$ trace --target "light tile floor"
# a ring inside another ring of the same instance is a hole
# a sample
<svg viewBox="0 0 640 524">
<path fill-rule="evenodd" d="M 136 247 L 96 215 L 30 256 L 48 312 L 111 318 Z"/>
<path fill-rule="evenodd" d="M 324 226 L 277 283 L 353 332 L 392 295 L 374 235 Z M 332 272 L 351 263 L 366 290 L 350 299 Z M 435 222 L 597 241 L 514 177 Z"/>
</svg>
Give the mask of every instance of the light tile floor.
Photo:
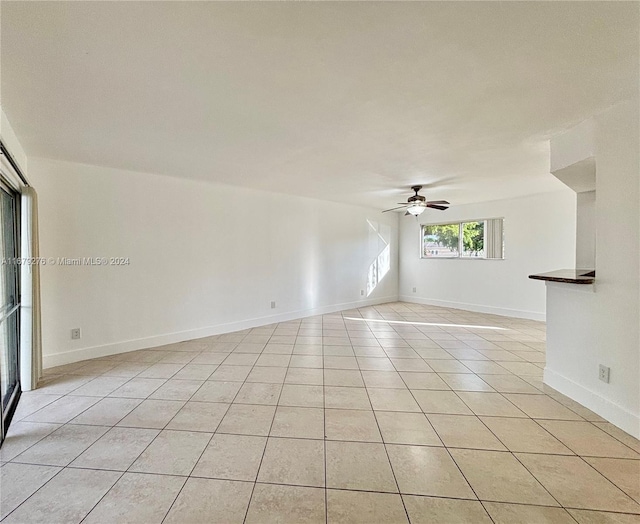
<svg viewBox="0 0 640 524">
<path fill-rule="evenodd" d="M 354 522 L 371 523 L 519 523 L 640 523 L 640 443 L 573 401 L 544 386 L 541 380 L 545 357 L 545 327 L 543 323 L 404 303 L 395 303 L 310 318 L 71 364 L 47 370 L 39 390 L 24 394 L 1 452 L 1 516 L 6 523 L 203 522 L 246 523 Z"/>
</svg>

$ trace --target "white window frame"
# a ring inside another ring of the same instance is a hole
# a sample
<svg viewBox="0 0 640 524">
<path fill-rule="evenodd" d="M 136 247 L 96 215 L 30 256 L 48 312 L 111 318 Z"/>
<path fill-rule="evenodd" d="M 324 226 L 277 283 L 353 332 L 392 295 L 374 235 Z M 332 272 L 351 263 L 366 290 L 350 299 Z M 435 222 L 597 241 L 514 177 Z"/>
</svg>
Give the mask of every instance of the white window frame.
<svg viewBox="0 0 640 524">
<path fill-rule="evenodd" d="M 453 259 L 468 260 L 475 260 L 498 261 L 505 259 L 504 240 L 504 217 L 489 217 L 491 218 L 470 219 L 458 221 L 453 221 L 433 223 L 426 223 L 420 224 L 419 248 L 420 258 L 427 260 L 449 260 Z M 502 247 L 502 258 L 487 258 L 486 255 L 481 257 L 476 257 L 462 256 L 463 248 L 463 232 L 462 228 L 464 223 L 481 222 L 485 222 L 485 246 L 486 244 L 486 235 L 487 227 L 486 225 L 488 220 L 501 220 L 503 224 Z M 459 230 L 458 237 L 458 255 L 428 257 L 424 255 L 424 228 L 434 226 L 442 226 L 445 225 L 458 225 Z"/>
</svg>

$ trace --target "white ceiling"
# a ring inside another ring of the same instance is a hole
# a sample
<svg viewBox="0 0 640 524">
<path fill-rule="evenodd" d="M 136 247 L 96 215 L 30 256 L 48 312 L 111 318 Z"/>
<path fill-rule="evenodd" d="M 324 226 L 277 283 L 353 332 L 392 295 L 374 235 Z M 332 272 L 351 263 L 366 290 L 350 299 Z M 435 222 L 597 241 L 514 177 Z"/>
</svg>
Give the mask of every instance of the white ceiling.
<svg viewBox="0 0 640 524">
<path fill-rule="evenodd" d="M 4 2 L 1 14 L 1 104 L 28 154 L 169 175 L 201 179 L 385 208 L 408 197 L 413 183 L 434 184 L 426 196 L 456 204 L 517 196 L 557 189 L 562 185 L 549 174 L 548 137 L 631 95 L 638 90 L 638 6 L 634 3 L 608 2 L 240 3 L 196 2 Z"/>
</svg>

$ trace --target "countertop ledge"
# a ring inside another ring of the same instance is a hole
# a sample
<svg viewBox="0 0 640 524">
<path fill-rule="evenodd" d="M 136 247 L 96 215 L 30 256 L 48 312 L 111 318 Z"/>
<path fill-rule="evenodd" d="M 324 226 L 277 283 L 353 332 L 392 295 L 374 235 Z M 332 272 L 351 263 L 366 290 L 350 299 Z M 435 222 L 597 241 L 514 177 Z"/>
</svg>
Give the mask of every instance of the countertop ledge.
<svg viewBox="0 0 640 524">
<path fill-rule="evenodd" d="M 573 284 L 593 284 L 595 280 L 595 270 L 585 269 L 563 269 L 544 273 L 529 275 L 530 279 L 554 282 L 557 282 Z"/>
</svg>

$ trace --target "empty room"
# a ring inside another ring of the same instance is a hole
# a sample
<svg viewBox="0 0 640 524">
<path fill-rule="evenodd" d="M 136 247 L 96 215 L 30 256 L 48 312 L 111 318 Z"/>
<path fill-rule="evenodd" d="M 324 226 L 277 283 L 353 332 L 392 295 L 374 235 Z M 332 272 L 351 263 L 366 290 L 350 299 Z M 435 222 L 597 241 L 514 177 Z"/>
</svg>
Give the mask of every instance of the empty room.
<svg viewBox="0 0 640 524">
<path fill-rule="evenodd" d="M 640 2 L 424 1 L 425 2 L 1 1 L 0 9 L 0 522 L 13 523 L 360 524 L 639 524 L 640 509 Z"/>
</svg>

